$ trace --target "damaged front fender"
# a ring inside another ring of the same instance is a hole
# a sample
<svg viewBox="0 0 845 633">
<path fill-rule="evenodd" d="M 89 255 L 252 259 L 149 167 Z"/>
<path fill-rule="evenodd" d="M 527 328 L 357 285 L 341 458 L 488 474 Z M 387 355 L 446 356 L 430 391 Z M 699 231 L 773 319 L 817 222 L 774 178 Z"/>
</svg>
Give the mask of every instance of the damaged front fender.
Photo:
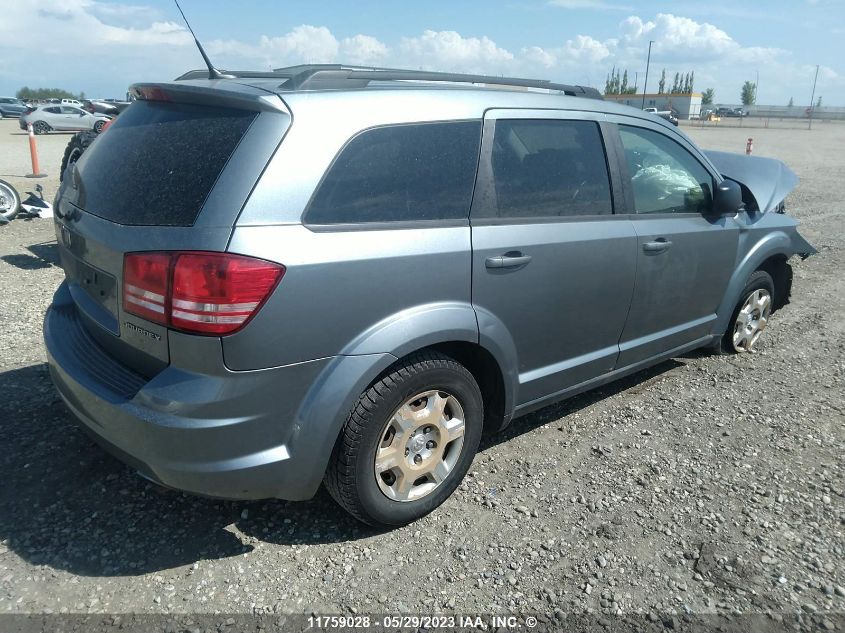
<svg viewBox="0 0 845 633">
<path fill-rule="evenodd" d="M 791 238 L 792 246 L 794 253 L 800 256 L 802 260 L 806 260 L 809 257 L 818 253 L 816 249 L 800 235 L 796 229 L 792 233 Z"/>
<path fill-rule="evenodd" d="M 722 301 L 717 310 L 717 318 L 714 324 L 713 334 L 720 337 L 728 326 L 732 313 L 749 278 L 757 270 L 765 270 L 771 274 L 775 283 L 777 308 L 788 303 L 791 290 L 792 272 L 788 262 L 790 256 L 799 255 L 803 260 L 816 253 L 816 249 L 799 234 L 796 220 L 787 214 L 767 213 L 753 218 L 742 212 L 735 219 L 740 228 L 737 264 Z"/>
</svg>

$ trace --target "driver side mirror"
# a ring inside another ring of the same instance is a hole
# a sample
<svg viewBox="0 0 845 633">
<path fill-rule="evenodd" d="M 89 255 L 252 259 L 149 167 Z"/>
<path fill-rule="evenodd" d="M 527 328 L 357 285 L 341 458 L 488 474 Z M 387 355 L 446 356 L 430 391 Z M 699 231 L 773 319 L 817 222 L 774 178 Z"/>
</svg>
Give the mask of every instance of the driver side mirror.
<svg viewBox="0 0 845 633">
<path fill-rule="evenodd" d="M 742 210 L 744 206 L 740 184 L 732 180 L 726 179 L 717 185 L 714 193 L 712 214 L 716 216 L 730 216 L 734 215 Z"/>
</svg>

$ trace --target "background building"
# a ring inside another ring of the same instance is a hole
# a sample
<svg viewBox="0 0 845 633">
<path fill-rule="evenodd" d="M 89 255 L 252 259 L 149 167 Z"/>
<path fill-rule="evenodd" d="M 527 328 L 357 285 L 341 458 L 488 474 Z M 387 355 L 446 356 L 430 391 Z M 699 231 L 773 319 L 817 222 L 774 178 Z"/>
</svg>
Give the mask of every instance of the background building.
<svg viewBox="0 0 845 633">
<path fill-rule="evenodd" d="M 669 110 L 674 111 L 679 119 L 685 119 L 698 118 L 700 114 L 702 97 L 701 93 L 667 93 L 661 94 L 651 93 L 645 95 L 645 102 L 643 106 L 643 94 L 604 95 L 604 100 L 613 101 L 639 109 L 643 108 L 654 107 L 660 111 Z"/>
</svg>

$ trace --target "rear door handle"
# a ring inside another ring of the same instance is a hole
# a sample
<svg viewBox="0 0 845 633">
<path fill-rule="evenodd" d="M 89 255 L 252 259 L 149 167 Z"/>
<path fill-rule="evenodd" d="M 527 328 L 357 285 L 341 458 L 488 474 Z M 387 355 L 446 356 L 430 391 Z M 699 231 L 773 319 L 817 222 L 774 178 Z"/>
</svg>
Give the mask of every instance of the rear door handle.
<svg viewBox="0 0 845 633">
<path fill-rule="evenodd" d="M 672 242 L 662 238 L 658 238 L 657 240 L 644 243 L 642 248 L 645 253 L 656 254 L 664 252 L 668 250 L 672 246 Z"/>
<path fill-rule="evenodd" d="M 485 265 L 488 268 L 517 268 L 528 264 L 533 257 L 525 255 L 517 251 L 512 251 L 500 256 L 495 256 L 486 258 Z"/>
</svg>

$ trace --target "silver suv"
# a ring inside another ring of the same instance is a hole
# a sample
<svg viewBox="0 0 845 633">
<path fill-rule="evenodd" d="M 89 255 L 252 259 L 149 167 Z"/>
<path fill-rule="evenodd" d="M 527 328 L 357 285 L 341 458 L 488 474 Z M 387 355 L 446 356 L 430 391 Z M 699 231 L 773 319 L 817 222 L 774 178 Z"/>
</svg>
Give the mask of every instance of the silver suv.
<svg viewBox="0 0 845 633">
<path fill-rule="evenodd" d="M 529 80 L 334 66 L 304 66 L 268 72 L 231 72 L 227 79 L 207 80 L 196 70 L 171 83 L 134 85 L 135 101 L 68 171 L 57 198 L 56 231 L 65 277 L 46 316 L 44 333 L 53 380 L 67 405 L 96 440 L 145 476 L 166 486 L 216 497 L 309 499 L 324 481 L 334 498 L 355 517 L 373 525 L 403 525 L 435 509 L 460 485 L 484 433 L 502 430 L 513 418 L 699 347 L 730 353 L 752 351 L 773 310 L 787 302 L 792 281 L 788 257 L 814 253 L 782 206 L 797 178 L 778 160 L 701 152 L 683 133 L 657 116 L 603 101 L 592 89 Z"/>
</svg>

